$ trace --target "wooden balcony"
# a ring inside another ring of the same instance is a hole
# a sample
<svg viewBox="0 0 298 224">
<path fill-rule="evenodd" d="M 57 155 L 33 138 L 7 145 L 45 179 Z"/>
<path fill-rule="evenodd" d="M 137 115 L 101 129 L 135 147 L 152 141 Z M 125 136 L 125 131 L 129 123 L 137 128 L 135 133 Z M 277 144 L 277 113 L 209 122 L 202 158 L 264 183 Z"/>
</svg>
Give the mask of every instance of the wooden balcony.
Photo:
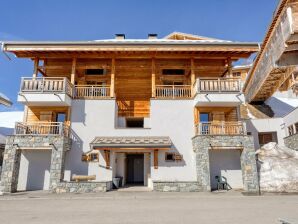
<svg viewBox="0 0 298 224">
<path fill-rule="evenodd" d="M 156 85 L 156 95 L 155 93 L 156 98 L 167 99 L 182 99 L 191 98 L 191 86 L 189 85 Z"/>
<path fill-rule="evenodd" d="M 242 84 L 241 79 L 235 78 L 198 78 L 194 86 L 195 91 L 195 95 L 194 99 L 196 106 L 233 106 L 231 107 L 237 106 L 241 104 L 245 101 L 244 96 L 242 93 Z"/>
<path fill-rule="evenodd" d="M 203 122 L 199 123 L 196 127 L 196 134 L 199 135 L 247 135 L 245 123 L 240 121 L 236 122 L 235 122 L 215 121 L 213 122 Z"/>
<path fill-rule="evenodd" d="M 17 122 L 15 125 L 15 135 L 58 135 L 69 136 L 69 125 L 65 123 L 61 122 L 34 122 L 30 123 L 24 122 Z"/>
<path fill-rule="evenodd" d="M 23 76 L 21 83 L 20 93 L 65 93 L 70 96 L 72 96 L 72 86 L 68 79 L 64 77 L 65 78 L 52 78 L 38 77 L 34 78 L 30 77 L 31 78 L 24 78 Z"/>
<path fill-rule="evenodd" d="M 18 101 L 26 105 L 33 106 L 71 106 L 71 100 L 73 93 L 73 89 L 72 85 L 67 78 L 63 77 L 47 78 L 49 77 L 32 77 L 28 78 L 22 78 L 21 82 L 20 91 L 18 95 Z"/>
<path fill-rule="evenodd" d="M 198 93 L 203 92 L 205 92 L 210 93 L 208 92 L 215 93 L 240 93 L 241 91 L 241 81 L 240 79 L 230 78 L 198 78 L 195 85 Z"/>
<path fill-rule="evenodd" d="M 74 87 L 74 91 L 73 98 L 78 99 L 95 99 L 110 98 L 111 96 L 111 90 L 110 86 L 104 85 L 106 86 L 96 85 L 77 85 L 75 86 Z"/>
</svg>

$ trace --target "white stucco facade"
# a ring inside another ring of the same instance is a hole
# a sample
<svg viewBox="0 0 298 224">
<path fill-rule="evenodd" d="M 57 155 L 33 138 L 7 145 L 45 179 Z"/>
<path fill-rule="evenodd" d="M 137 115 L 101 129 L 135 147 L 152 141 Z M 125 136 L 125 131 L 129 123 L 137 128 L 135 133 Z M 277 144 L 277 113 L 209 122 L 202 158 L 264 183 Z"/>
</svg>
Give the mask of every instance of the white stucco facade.
<svg viewBox="0 0 298 224">
<path fill-rule="evenodd" d="M 72 148 L 67 154 L 65 168 L 65 177 L 75 174 L 88 175 L 97 175 L 96 181 L 111 181 L 113 176 L 121 175 L 125 175 L 122 167 L 124 167 L 123 155 L 112 151 L 110 161 L 111 169 L 106 169 L 106 163 L 104 159 L 104 155 L 101 150 L 99 154 L 99 162 L 86 163 L 81 161 L 82 153 L 90 151 L 89 143 L 97 136 L 166 136 L 170 137 L 173 143 L 173 147 L 169 150 L 159 150 L 158 170 L 153 167 L 153 150 L 148 149 L 140 150 L 138 152 L 148 152 L 145 156 L 145 165 L 144 170 L 145 182 L 149 186 L 151 181 L 196 181 L 196 173 L 195 156 L 192 147 L 192 141 L 191 139 L 194 135 L 193 100 L 151 100 L 151 109 L 150 118 L 147 119 L 147 123 L 151 123 L 145 128 L 129 128 L 117 127 L 117 109 L 115 100 L 72 100 L 72 111 L 71 118 L 73 142 Z M 175 152 L 183 155 L 183 161 L 165 162 L 165 151 L 171 152 Z"/>
</svg>

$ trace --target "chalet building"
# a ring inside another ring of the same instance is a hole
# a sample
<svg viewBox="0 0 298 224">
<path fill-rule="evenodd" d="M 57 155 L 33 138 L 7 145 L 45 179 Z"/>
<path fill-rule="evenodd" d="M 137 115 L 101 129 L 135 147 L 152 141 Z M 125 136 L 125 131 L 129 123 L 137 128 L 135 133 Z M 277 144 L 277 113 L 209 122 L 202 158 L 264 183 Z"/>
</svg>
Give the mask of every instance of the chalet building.
<svg viewBox="0 0 298 224">
<path fill-rule="evenodd" d="M 125 39 L 124 35 L 118 34 L 115 39 L 80 42 L 7 42 L 3 44 L 5 51 L 10 52 L 21 58 L 31 58 L 34 62 L 33 75 L 21 78 L 18 101 L 25 105 L 24 121 L 16 123 L 15 134 L 8 138 L 5 152 L 1 184 L 4 192 L 12 192 L 20 190 L 49 189 L 54 192 L 65 192 L 106 191 L 111 189 L 113 178 L 122 176 L 122 184 L 140 184 L 157 191 L 208 191 L 216 187 L 215 176 L 221 175 L 220 170 L 230 170 L 225 173 L 231 187 L 243 189 L 248 192 L 254 192 L 258 190 L 256 166 L 252 136 L 247 135 L 245 124 L 240 118 L 240 105 L 244 102 L 241 75 L 233 74 L 232 63 L 240 59 L 245 58 L 258 51 L 259 47 L 257 43 L 233 42 L 180 33 L 173 33 L 162 39 L 157 39 L 156 35 L 150 34 L 147 39 Z"/>
</svg>

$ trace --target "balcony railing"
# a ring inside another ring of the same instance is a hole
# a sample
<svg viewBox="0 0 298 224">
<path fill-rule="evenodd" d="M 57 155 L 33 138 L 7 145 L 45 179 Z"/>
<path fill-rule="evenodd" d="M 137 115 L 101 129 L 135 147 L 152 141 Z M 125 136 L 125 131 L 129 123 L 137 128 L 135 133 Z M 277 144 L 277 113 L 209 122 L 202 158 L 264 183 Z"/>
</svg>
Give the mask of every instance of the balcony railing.
<svg viewBox="0 0 298 224">
<path fill-rule="evenodd" d="M 159 98 L 165 98 L 165 99 L 169 98 L 173 99 L 191 98 L 191 86 L 189 85 L 156 85 L 156 97 Z"/>
<path fill-rule="evenodd" d="M 106 98 L 110 97 L 110 86 L 104 85 L 106 86 L 96 85 L 76 85 L 74 88 L 74 93 L 73 98 L 80 99 L 95 99 Z"/>
<path fill-rule="evenodd" d="M 241 92 L 242 89 L 241 80 L 236 78 L 198 78 L 196 82 L 195 87 L 198 93 L 203 92 L 214 92 L 219 93 L 224 92 L 222 93 L 233 92 Z"/>
<path fill-rule="evenodd" d="M 15 125 L 15 135 L 54 135 L 69 136 L 69 125 L 66 124 L 62 122 L 36 122 L 32 123 L 22 122 L 17 122 Z"/>
<path fill-rule="evenodd" d="M 68 96 L 72 96 L 72 85 L 67 78 L 59 78 L 55 77 L 51 78 L 45 77 L 31 77 L 29 78 L 22 78 L 21 83 L 20 92 L 25 93 L 64 93 L 70 95 Z"/>
<path fill-rule="evenodd" d="M 236 122 L 231 122 L 217 121 L 215 122 L 204 122 L 200 123 L 197 125 L 197 129 L 196 131 L 198 135 L 246 135 L 246 128 L 245 123 L 240 121 Z"/>
</svg>

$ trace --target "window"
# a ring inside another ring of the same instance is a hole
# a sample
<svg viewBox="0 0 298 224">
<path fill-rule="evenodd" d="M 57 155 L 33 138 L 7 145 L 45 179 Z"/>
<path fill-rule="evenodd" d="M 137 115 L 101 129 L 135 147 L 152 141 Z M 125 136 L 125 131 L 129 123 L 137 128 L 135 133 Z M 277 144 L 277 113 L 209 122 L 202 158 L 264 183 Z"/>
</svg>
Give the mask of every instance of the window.
<svg viewBox="0 0 298 224">
<path fill-rule="evenodd" d="M 241 77 L 241 72 L 234 72 L 233 75 L 233 77 Z"/>
<path fill-rule="evenodd" d="M 131 128 L 143 128 L 144 126 L 144 118 L 126 118 L 126 127 Z"/>
<path fill-rule="evenodd" d="M 288 127 L 288 132 L 289 136 L 293 135 L 294 133 L 294 126 L 292 125 Z"/>
<path fill-rule="evenodd" d="M 185 74 L 185 70 L 183 69 L 163 69 L 162 72 L 163 75 L 183 75 Z"/>
<path fill-rule="evenodd" d="M 175 153 L 165 153 L 165 161 L 175 161 Z"/>
<path fill-rule="evenodd" d="M 56 115 L 56 122 L 65 122 L 66 120 L 66 115 L 67 114 L 58 112 Z"/>
<path fill-rule="evenodd" d="M 200 122 L 209 122 L 209 113 L 200 113 Z"/>
<path fill-rule="evenodd" d="M 83 154 L 81 160 L 84 162 L 98 162 L 99 160 L 99 154 L 97 153 L 91 153 L 87 154 Z"/>
<path fill-rule="evenodd" d="M 163 80 L 163 85 L 183 85 L 183 82 L 179 81 L 165 80 L 164 82 Z"/>
<path fill-rule="evenodd" d="M 85 72 L 86 75 L 105 75 L 106 74 L 106 70 L 104 69 L 86 69 Z"/>
<path fill-rule="evenodd" d="M 278 143 L 277 138 L 277 133 L 275 132 L 271 132 L 269 133 L 260 133 L 258 134 L 259 140 L 259 144 L 261 147 L 266 144 L 270 142 L 274 142 Z"/>
</svg>

